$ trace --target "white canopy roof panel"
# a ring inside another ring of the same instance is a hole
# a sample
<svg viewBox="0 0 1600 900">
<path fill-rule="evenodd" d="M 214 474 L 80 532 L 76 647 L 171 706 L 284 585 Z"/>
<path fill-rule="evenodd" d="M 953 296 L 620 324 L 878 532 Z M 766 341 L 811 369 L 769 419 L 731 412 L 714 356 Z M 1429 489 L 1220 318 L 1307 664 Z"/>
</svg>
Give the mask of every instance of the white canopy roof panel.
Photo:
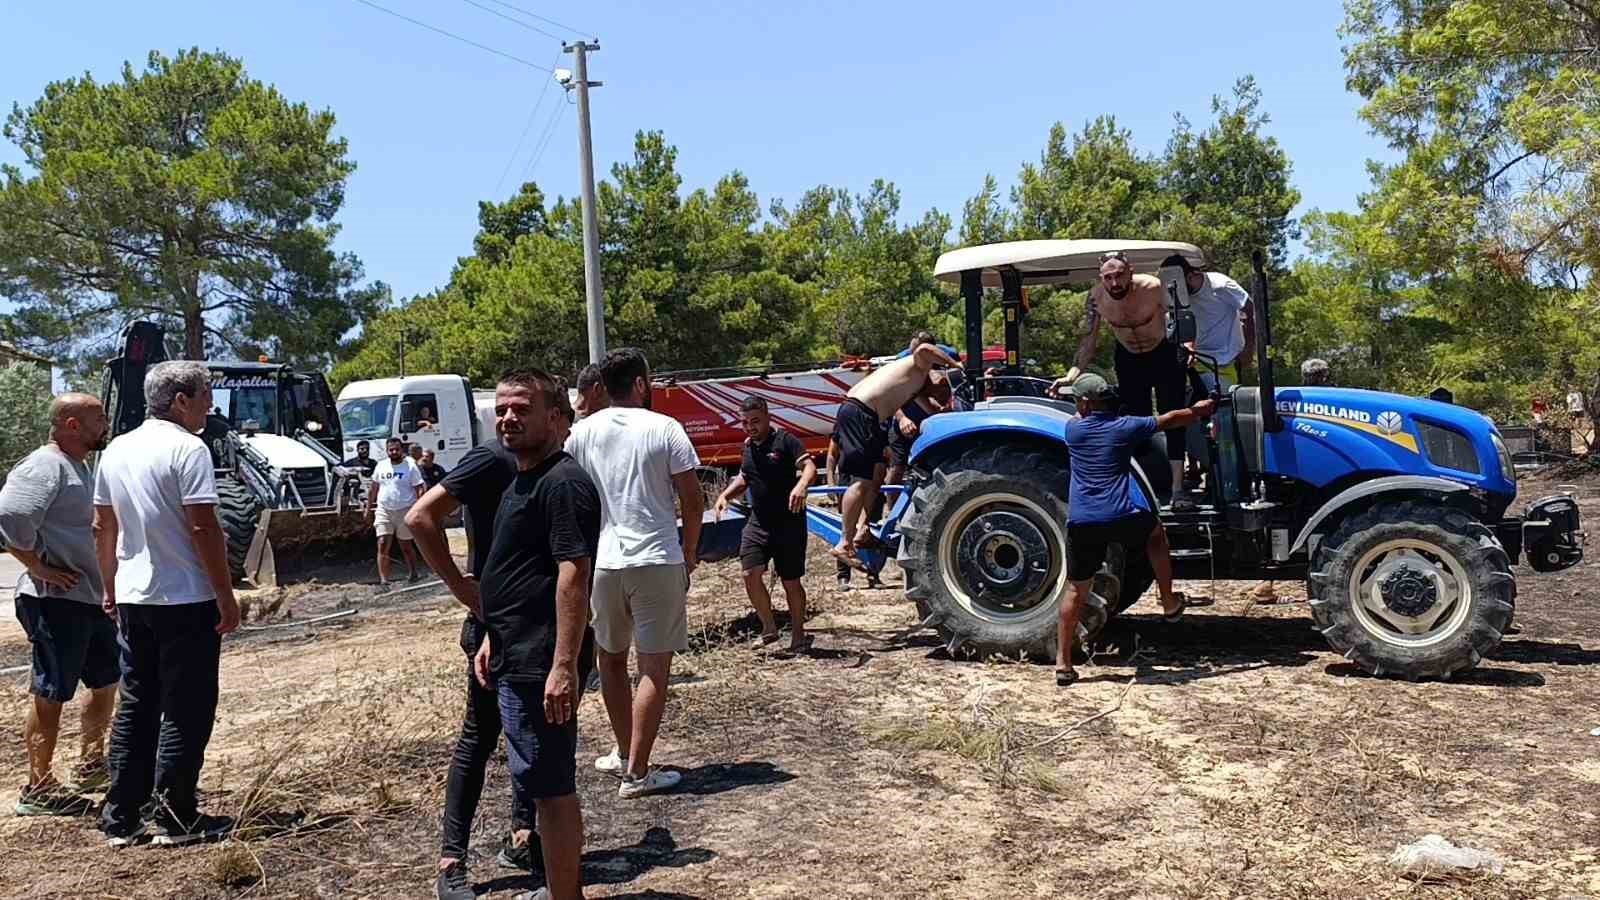
<svg viewBox="0 0 1600 900">
<path fill-rule="evenodd" d="M 1104 239 L 1036 240 L 989 244 L 952 250 L 941 255 L 936 263 L 935 274 L 941 280 L 959 282 L 961 272 L 981 268 L 984 286 L 1000 287 L 1000 269 L 1012 268 L 1022 273 L 1024 284 L 1049 284 L 1090 281 L 1098 277 L 1101 254 L 1122 251 L 1137 271 L 1153 273 L 1164 259 L 1175 253 L 1182 254 L 1193 266 L 1205 266 L 1205 257 L 1199 247 L 1183 242 Z"/>
</svg>

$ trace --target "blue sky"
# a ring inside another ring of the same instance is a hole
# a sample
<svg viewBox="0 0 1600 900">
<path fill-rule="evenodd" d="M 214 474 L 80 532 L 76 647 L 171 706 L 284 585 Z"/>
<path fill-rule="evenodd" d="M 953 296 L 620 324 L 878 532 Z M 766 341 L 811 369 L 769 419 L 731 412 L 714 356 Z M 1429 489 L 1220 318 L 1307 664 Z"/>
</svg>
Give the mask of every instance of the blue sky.
<svg viewBox="0 0 1600 900">
<path fill-rule="evenodd" d="M 637 129 L 660 129 L 679 149 L 679 169 L 690 190 L 740 168 L 762 199 L 793 198 L 819 182 L 860 190 L 881 176 L 899 185 L 906 219 L 934 206 L 955 217 L 989 172 L 1009 186 L 1023 160 L 1036 158 L 1053 121 L 1075 130 L 1096 114 L 1113 113 L 1149 152 L 1162 149 L 1177 111 L 1199 126 L 1209 120 L 1211 95 L 1228 92 L 1239 76 L 1254 73 L 1263 91 L 1270 129 L 1289 151 L 1306 208 L 1349 208 L 1368 183 L 1363 161 L 1385 152 L 1355 117 L 1360 99 L 1344 91 L 1339 38 L 1340 3 L 1179 2 L 819 2 L 803 3 L 607 0 L 587 5 L 507 0 L 598 36 L 603 49 L 592 58 L 594 136 L 597 171 L 629 156 Z M 0 101 L 32 103 L 47 82 L 83 72 L 114 79 L 125 59 L 141 64 L 148 50 L 219 49 L 243 58 L 252 76 L 276 84 L 290 99 L 333 110 L 358 168 L 349 183 L 339 243 L 404 297 L 442 285 L 457 257 L 470 251 L 478 200 L 508 195 L 524 176 L 539 182 L 548 195 L 577 193 L 575 110 L 563 109 L 535 166 L 533 148 L 558 107 L 559 91 L 550 89 L 519 155 L 513 155 L 547 75 L 419 28 L 351 0 L 157 0 L 145 3 L 75 2 L 7 4 L 8 53 L 0 56 Z M 458 0 L 372 0 L 381 5 L 541 65 L 571 66 L 557 42 Z M 15 146 L 0 142 L 0 161 L 19 162 Z"/>
</svg>

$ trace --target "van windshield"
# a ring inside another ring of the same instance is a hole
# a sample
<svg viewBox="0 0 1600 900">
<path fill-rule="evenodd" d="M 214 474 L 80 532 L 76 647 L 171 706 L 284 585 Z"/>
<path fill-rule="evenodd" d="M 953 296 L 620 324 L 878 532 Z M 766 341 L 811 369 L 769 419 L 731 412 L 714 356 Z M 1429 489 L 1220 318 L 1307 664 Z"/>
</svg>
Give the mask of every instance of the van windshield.
<svg viewBox="0 0 1600 900">
<path fill-rule="evenodd" d="M 394 397 L 355 398 L 338 401 L 337 406 L 343 435 L 346 440 L 367 439 L 384 439 L 390 435 Z"/>
</svg>

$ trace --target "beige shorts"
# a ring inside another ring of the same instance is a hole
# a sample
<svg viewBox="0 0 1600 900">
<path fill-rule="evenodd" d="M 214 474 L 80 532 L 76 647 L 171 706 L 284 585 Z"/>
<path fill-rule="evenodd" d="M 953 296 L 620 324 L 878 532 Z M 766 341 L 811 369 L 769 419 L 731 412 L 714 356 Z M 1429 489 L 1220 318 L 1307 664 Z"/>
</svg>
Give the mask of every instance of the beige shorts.
<svg viewBox="0 0 1600 900">
<path fill-rule="evenodd" d="M 413 534 L 404 521 L 405 516 L 409 509 L 391 510 L 380 506 L 375 509 L 374 521 L 376 533 L 379 537 L 393 535 L 402 540 L 413 540 Z"/>
<path fill-rule="evenodd" d="M 625 653 L 631 643 L 642 653 L 682 652 L 688 650 L 686 608 L 687 576 L 682 564 L 645 566 L 625 569 L 598 569 L 595 574 L 591 598 L 596 645 L 607 653 Z"/>
</svg>

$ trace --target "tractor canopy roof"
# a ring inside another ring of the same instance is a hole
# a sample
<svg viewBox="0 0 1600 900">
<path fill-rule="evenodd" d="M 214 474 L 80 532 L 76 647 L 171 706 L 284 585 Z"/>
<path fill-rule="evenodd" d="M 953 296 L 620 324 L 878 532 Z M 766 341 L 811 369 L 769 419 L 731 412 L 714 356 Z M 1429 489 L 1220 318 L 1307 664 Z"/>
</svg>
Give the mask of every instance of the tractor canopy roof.
<svg viewBox="0 0 1600 900">
<path fill-rule="evenodd" d="M 935 274 L 940 280 L 959 282 L 963 271 L 981 270 L 983 285 L 991 287 L 1001 287 L 1000 271 L 1013 270 L 1020 273 L 1023 284 L 1052 284 L 1091 281 L 1098 277 L 1102 255 L 1121 251 L 1137 271 L 1155 272 L 1165 258 L 1180 253 L 1195 267 L 1205 266 L 1205 256 L 1197 246 L 1183 242 L 1106 239 L 1081 239 L 1077 240 L 1034 240 L 999 243 L 962 248 L 941 254 L 935 266 Z"/>
</svg>

